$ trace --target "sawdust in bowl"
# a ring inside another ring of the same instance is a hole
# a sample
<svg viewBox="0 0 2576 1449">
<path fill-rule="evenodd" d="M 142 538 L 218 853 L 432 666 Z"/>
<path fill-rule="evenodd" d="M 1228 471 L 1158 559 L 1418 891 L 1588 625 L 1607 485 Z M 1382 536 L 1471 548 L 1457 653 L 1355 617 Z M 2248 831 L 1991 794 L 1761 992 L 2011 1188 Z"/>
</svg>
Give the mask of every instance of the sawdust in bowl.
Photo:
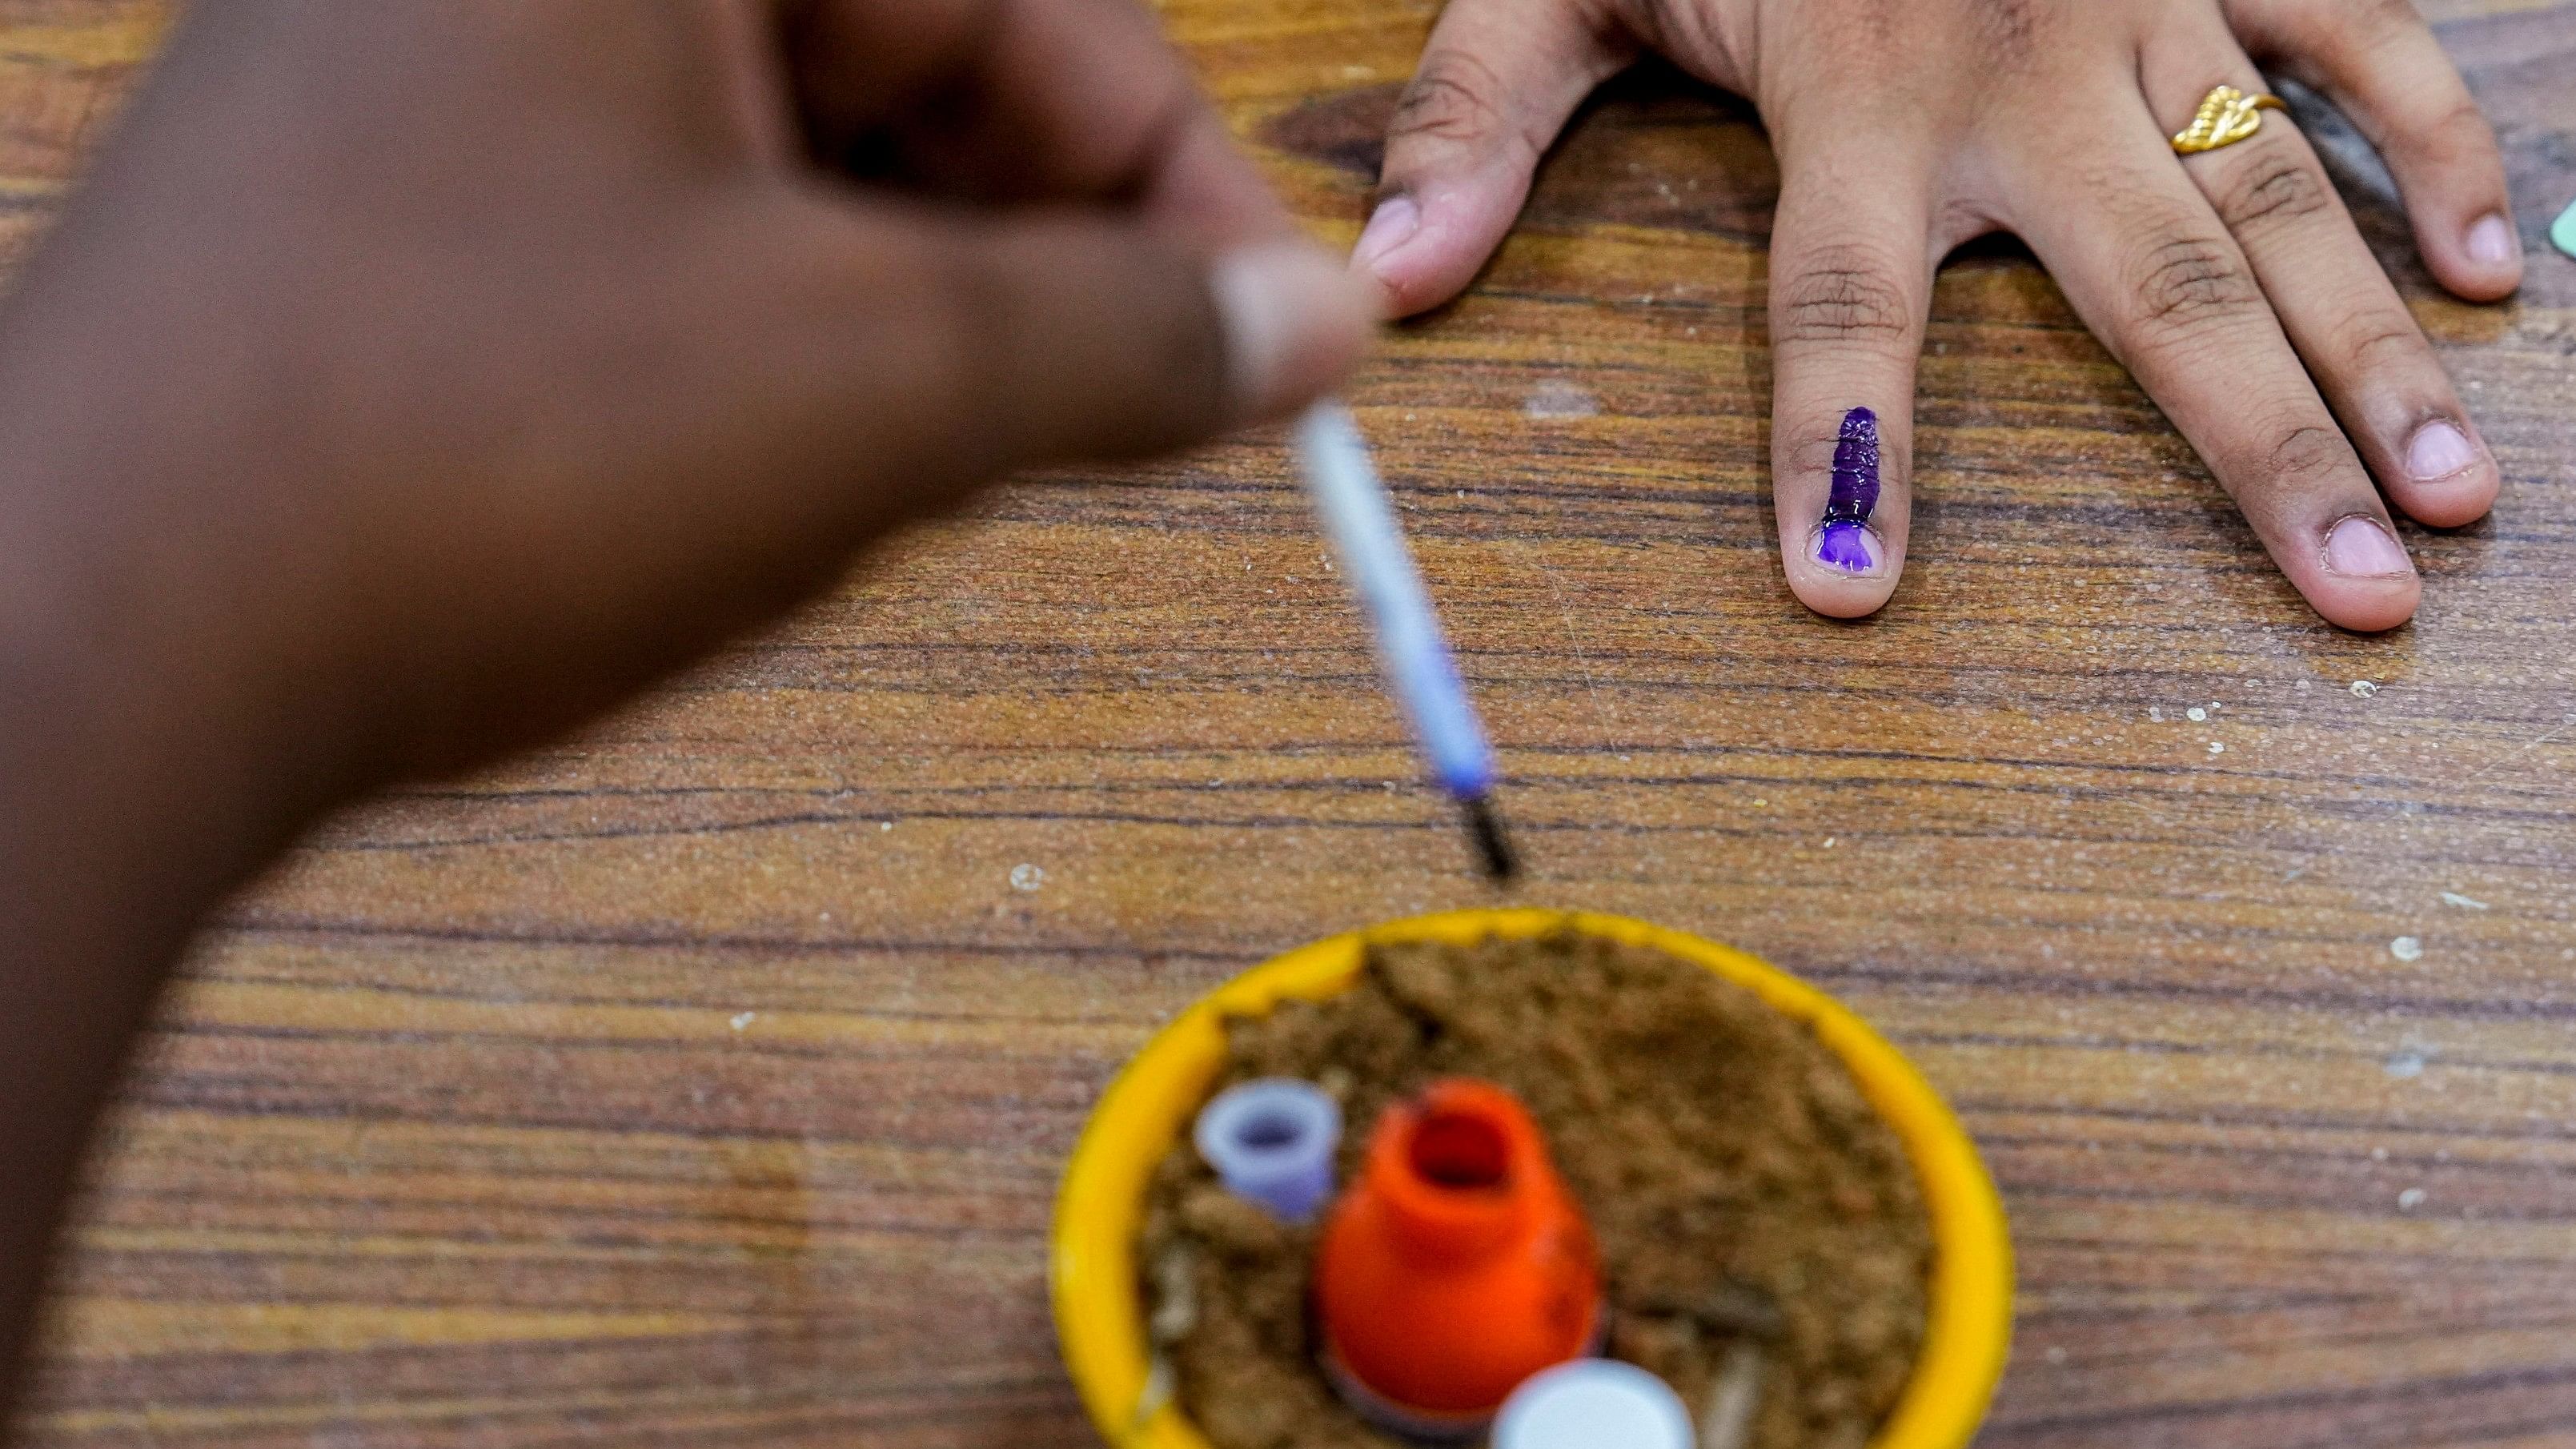
<svg viewBox="0 0 2576 1449">
<path fill-rule="evenodd" d="M 1608 1352 L 1659 1373 L 1704 1414 L 1754 1380 L 1749 1449 L 1862 1449 L 1903 1390 L 1922 1341 L 1932 1236 L 1911 1168 L 1895 1135 L 1869 1108 L 1840 1061 L 1805 1029 L 1740 987 L 1657 951 L 1572 934 L 1534 940 L 1376 946 L 1356 987 L 1325 1003 L 1294 1003 L 1229 1025 L 1229 1065 L 1214 1090 L 1256 1076 L 1311 1079 L 1340 1099 L 1350 1129 L 1341 1147 L 1341 1180 L 1348 1183 L 1380 1111 L 1438 1077 L 1481 1076 L 1517 1093 L 1546 1131 L 1554 1160 L 1590 1217 L 1604 1254 L 1612 1329 Z M 1347 1409 L 1315 1367 L 1306 1292 L 1316 1230 L 1285 1227 L 1228 1194 L 1184 1144 L 1163 1161 L 1151 1186 L 1139 1262 L 1159 1349 L 1172 1360 L 1183 1410 L 1217 1449 L 1402 1449 Z"/>
</svg>

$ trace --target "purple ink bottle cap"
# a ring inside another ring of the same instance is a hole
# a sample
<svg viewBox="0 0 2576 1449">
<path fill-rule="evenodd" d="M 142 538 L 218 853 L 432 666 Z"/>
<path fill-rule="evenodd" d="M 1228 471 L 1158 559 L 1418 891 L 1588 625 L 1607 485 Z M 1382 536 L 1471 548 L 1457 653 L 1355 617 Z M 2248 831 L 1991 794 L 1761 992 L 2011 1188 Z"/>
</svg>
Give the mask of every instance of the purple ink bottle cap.
<svg viewBox="0 0 2576 1449">
<path fill-rule="evenodd" d="M 1262 1207 L 1274 1217 L 1293 1224 L 1307 1222 L 1334 1190 L 1334 1160 L 1342 1129 L 1341 1111 L 1333 1098 L 1309 1082 L 1285 1078 L 1266 1078 L 1242 1083 L 1218 1095 L 1199 1113 L 1194 1130 L 1194 1143 L 1230 1192 Z"/>
<path fill-rule="evenodd" d="M 1607 1359 L 1578 1359 L 1535 1374 L 1516 1390 L 1497 1415 L 1490 1440 L 1491 1449 L 1693 1449 L 1695 1435 L 1689 1411 L 1675 1391 L 1657 1376 L 1631 1364 Z"/>
</svg>

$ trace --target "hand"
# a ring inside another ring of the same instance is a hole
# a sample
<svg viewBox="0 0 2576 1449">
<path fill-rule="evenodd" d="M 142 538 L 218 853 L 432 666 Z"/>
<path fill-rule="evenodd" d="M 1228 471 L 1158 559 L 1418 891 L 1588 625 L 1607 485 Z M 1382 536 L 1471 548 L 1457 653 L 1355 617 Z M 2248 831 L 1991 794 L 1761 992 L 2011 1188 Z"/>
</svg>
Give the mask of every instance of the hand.
<svg viewBox="0 0 2576 1449">
<path fill-rule="evenodd" d="M 1124 0 L 457 0 L 438 4 L 229 0 L 193 6 L 84 192 L 0 313 L 0 984 L 0 1394 L 3 1399 L 59 1195 L 123 1044 L 197 914 L 319 810 L 392 774 L 449 768 L 563 725 L 820 586 L 868 539 L 1011 468 L 1062 458 L 1168 449 L 1299 405 L 1329 383 L 1365 343 L 1371 300 L 1336 260 L 1306 245 L 1226 139 L 1144 11 Z"/>
<path fill-rule="evenodd" d="M 1791 588 L 1820 613 L 1863 616 L 1886 602 L 1905 560 L 1912 451 L 1911 399 L 1935 267 L 1954 246 L 1996 229 L 2018 233 L 2050 269 L 2077 310 L 2192 442 L 2286 574 L 2324 618 L 2352 630 L 2387 630 L 2412 616 L 2421 589 L 2380 496 L 2432 527 L 2462 526 L 2486 514 L 2498 489 L 2498 469 L 2430 347 L 2366 247 L 2304 137 L 2277 112 L 2248 140 L 2186 158 L 2169 147 L 2214 85 L 2261 93 L 2266 64 L 2323 91 L 2378 145 L 2402 188 L 2420 252 L 2439 283 L 2469 300 L 2501 299 L 2519 284 L 2521 260 L 2496 143 L 2456 72 L 2406 0 L 1450 0 L 1395 116 L 1378 204 L 1355 254 L 1398 315 L 1426 309 L 1460 292 L 1512 224 L 1539 158 L 1584 95 L 1647 47 L 1757 104 L 1777 150 L 1783 179 L 1772 240 L 1773 468 L 1780 542 Z"/>
<path fill-rule="evenodd" d="M 374 5 L 239 0 L 193 8 L 116 142 L 0 322 L 0 523 L 13 555 L 105 577 L 148 630 L 153 670 L 204 658 L 346 731 L 319 745 L 363 752 L 346 779 L 453 764 L 567 720 L 819 586 L 867 539 L 1012 468 L 1066 458 L 1163 451 L 1283 411 L 1321 390 L 1364 344 L 1368 301 L 1327 256 L 1302 244 L 1141 9 L 1123 0 L 728 0 Z"/>
</svg>

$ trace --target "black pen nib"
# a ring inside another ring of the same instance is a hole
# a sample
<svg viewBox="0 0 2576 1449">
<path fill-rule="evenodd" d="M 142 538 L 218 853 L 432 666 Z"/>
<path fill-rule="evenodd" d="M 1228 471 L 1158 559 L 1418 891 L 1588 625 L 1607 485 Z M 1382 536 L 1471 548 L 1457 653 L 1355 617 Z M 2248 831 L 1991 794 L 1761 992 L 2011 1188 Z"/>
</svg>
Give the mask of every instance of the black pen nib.
<svg viewBox="0 0 2576 1449">
<path fill-rule="evenodd" d="M 1495 884 L 1507 884 L 1518 873 L 1518 862 L 1498 816 L 1486 796 L 1475 796 L 1460 801 L 1485 874 Z"/>
</svg>

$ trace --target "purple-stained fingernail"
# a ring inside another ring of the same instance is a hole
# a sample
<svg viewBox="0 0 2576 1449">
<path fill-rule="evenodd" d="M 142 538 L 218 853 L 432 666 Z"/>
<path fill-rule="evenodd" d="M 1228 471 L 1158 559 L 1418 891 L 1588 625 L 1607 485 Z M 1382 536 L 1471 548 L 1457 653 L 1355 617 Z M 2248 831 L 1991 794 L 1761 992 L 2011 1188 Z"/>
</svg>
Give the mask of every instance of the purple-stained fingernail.
<svg viewBox="0 0 2576 1449">
<path fill-rule="evenodd" d="M 1816 545 L 1816 558 L 1821 563 L 1853 573 L 1864 573 L 1878 564 L 1868 523 L 1880 495 L 1880 447 L 1875 413 L 1867 407 L 1853 407 L 1843 417 L 1831 470 L 1831 488 Z"/>
</svg>

